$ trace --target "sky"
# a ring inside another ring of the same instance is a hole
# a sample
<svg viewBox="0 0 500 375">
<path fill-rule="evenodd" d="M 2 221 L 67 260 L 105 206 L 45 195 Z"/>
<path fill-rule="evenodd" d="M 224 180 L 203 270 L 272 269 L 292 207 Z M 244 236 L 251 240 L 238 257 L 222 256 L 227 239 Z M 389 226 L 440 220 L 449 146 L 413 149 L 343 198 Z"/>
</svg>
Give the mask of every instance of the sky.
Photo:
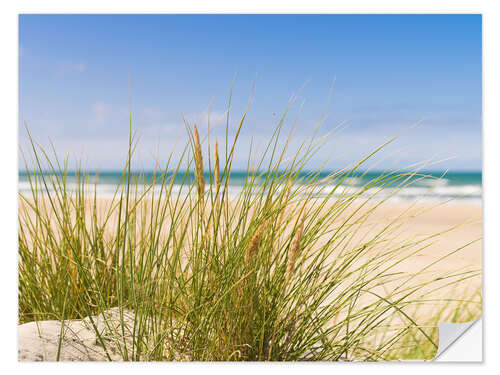
<svg viewBox="0 0 500 375">
<path fill-rule="evenodd" d="M 334 131 L 333 139 L 311 159 L 309 167 L 335 169 L 354 162 L 398 133 L 404 133 L 373 162 L 373 168 L 407 168 L 422 162 L 428 163 L 426 169 L 466 171 L 482 169 L 482 40 L 480 15 L 19 15 L 19 141 L 22 151 L 28 151 L 25 123 L 36 141 L 46 148 L 52 142 L 59 157 L 69 152 L 73 161 L 83 159 L 89 169 L 114 170 L 122 168 L 127 149 L 130 108 L 133 127 L 140 136 L 135 162 L 139 168 L 152 169 L 157 161 L 163 163 L 172 151 L 177 156 L 186 133 L 183 117 L 191 125 L 196 121 L 203 137 L 207 133 L 209 117 L 211 129 L 210 137 L 223 142 L 231 88 L 229 133 L 233 134 L 250 99 L 251 103 L 239 140 L 234 167 L 241 169 L 246 167 L 251 146 L 257 155 L 286 110 L 285 131 L 296 127 L 290 150 L 299 146 L 320 121 L 319 136 Z M 24 163 L 20 157 L 19 168 L 24 169 Z"/>
</svg>

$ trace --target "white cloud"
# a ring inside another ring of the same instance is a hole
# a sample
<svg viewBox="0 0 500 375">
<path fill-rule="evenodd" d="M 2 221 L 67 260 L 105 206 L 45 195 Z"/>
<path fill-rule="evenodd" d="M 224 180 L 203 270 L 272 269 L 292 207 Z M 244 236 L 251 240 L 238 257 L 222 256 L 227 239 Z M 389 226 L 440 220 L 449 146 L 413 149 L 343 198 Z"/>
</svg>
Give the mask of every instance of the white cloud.
<svg viewBox="0 0 500 375">
<path fill-rule="evenodd" d="M 185 130 L 185 126 L 184 124 L 176 123 L 169 123 L 161 125 L 161 127 L 162 131 L 168 133 L 174 132 L 178 133 Z"/>
<path fill-rule="evenodd" d="M 113 110 L 112 106 L 106 103 L 102 102 L 97 102 L 93 104 L 92 103 L 92 108 L 91 108 L 93 119 L 94 120 L 98 122 L 104 122 L 110 119 L 112 114 L 113 114 Z"/>
<path fill-rule="evenodd" d="M 86 62 L 79 61 L 81 62 L 68 62 L 60 63 L 57 68 L 57 73 L 65 75 L 66 74 L 78 73 L 82 73 L 86 71 L 88 67 Z"/>
<path fill-rule="evenodd" d="M 149 120 L 153 119 L 157 119 L 162 117 L 166 114 L 164 112 L 151 107 L 147 107 L 142 110 L 142 115 L 145 119 L 149 119 Z"/>
<path fill-rule="evenodd" d="M 199 125 L 206 124 L 210 123 L 210 127 L 213 128 L 225 123 L 227 116 L 227 111 L 206 110 L 201 113 L 194 113 L 185 115 L 186 120 L 191 123 L 195 123 Z"/>
<path fill-rule="evenodd" d="M 77 72 L 83 72 L 87 70 L 87 64 L 85 63 L 78 63 L 72 66 L 73 70 L 75 70 Z"/>
<path fill-rule="evenodd" d="M 182 118 L 178 120 L 172 119 L 167 112 L 151 107 L 146 107 L 137 111 L 137 123 L 143 132 L 159 134 L 163 133 L 174 134 L 185 133 L 185 124 Z M 192 113 L 184 114 L 185 119 L 191 127 L 196 123 L 202 134 L 206 130 L 206 127 L 209 122 L 211 130 L 225 123 L 227 116 L 227 111 L 206 110 L 200 113 Z M 107 108 L 95 107 L 95 109 L 101 112 L 105 112 Z"/>
</svg>

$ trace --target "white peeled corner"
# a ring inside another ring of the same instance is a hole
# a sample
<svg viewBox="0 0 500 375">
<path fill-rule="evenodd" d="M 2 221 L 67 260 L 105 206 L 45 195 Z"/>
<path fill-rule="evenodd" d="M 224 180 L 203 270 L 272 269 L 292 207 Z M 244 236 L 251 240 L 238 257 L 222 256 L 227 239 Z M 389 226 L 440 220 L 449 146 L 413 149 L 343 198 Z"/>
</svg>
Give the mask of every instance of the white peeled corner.
<svg viewBox="0 0 500 375">
<path fill-rule="evenodd" d="M 441 362 L 483 362 L 482 354 L 483 350 L 482 343 L 482 318 L 473 321 L 464 323 L 452 323 L 438 322 L 439 334 L 439 343 L 437 352 L 434 361 Z"/>
</svg>

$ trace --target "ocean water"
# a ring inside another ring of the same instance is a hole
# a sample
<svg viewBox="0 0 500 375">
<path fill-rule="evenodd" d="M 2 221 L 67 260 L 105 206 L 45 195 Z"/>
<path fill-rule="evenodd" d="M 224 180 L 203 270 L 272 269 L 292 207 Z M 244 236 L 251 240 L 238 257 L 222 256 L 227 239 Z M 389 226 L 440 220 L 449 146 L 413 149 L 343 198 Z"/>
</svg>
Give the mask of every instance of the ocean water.
<svg viewBox="0 0 500 375">
<path fill-rule="evenodd" d="M 482 199 L 482 172 L 422 172 L 417 176 L 412 177 L 401 186 L 401 179 L 395 183 L 386 183 L 384 191 L 377 193 L 377 200 L 390 196 L 388 201 L 401 202 L 418 200 L 422 202 L 436 202 L 450 199 L 455 202 L 476 204 L 480 204 Z M 320 194 L 325 196 L 334 190 L 333 196 L 337 196 L 346 192 L 356 193 L 383 175 L 382 172 L 359 172 L 345 177 L 335 189 L 333 185 L 322 187 Z M 85 190 L 92 195 L 95 189 L 99 197 L 112 197 L 122 177 L 122 172 L 102 172 L 98 173 L 89 173 L 86 177 Z M 235 197 L 240 193 L 245 184 L 246 176 L 245 172 L 232 172 L 228 186 L 228 193 L 230 197 Z M 194 175 L 180 173 L 174 182 L 173 193 L 187 194 L 190 184 L 194 184 Z M 20 170 L 19 175 L 19 192 L 28 197 L 31 193 L 31 188 L 27 173 Z M 69 192 L 76 188 L 78 181 L 76 174 L 68 172 L 66 179 L 66 187 Z M 153 172 L 142 174 L 141 181 L 151 183 L 154 177 Z M 363 197 L 375 193 L 375 189 L 371 188 L 363 192 Z M 311 174 L 305 172 L 298 176 L 305 181 Z M 320 179 L 327 176 L 329 172 L 323 172 L 317 177 Z M 36 189 L 43 193 L 48 191 L 39 185 Z M 204 178 L 208 186 L 210 179 L 207 173 Z M 261 176 L 256 183 L 262 182 L 266 176 Z M 49 183 L 48 189 L 49 193 L 54 193 Z M 158 191 L 161 187 L 157 184 L 154 189 Z"/>
</svg>

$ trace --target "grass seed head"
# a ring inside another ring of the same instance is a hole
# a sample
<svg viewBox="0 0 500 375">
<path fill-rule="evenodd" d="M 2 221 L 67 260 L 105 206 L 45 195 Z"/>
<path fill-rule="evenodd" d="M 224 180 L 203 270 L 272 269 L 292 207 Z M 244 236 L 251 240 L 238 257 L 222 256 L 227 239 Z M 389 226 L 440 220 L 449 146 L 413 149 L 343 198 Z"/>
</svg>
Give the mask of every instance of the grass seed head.
<svg viewBox="0 0 500 375">
<path fill-rule="evenodd" d="M 220 168 L 219 163 L 218 144 L 216 139 L 215 141 L 215 156 L 214 175 L 214 179 L 216 186 L 216 191 L 218 194 L 220 187 Z"/>
<path fill-rule="evenodd" d="M 203 164 L 201 148 L 199 137 L 199 135 L 196 124 L 194 126 L 194 132 L 195 154 L 196 176 L 197 186 L 199 198 L 202 203 L 203 201 L 205 186 L 203 174 Z"/>
<path fill-rule="evenodd" d="M 263 233 L 265 228 L 266 222 L 267 221 L 263 221 L 260 225 L 250 240 L 248 247 L 248 253 L 247 251 L 248 261 L 250 261 L 254 257 L 258 250 Z"/>
</svg>

